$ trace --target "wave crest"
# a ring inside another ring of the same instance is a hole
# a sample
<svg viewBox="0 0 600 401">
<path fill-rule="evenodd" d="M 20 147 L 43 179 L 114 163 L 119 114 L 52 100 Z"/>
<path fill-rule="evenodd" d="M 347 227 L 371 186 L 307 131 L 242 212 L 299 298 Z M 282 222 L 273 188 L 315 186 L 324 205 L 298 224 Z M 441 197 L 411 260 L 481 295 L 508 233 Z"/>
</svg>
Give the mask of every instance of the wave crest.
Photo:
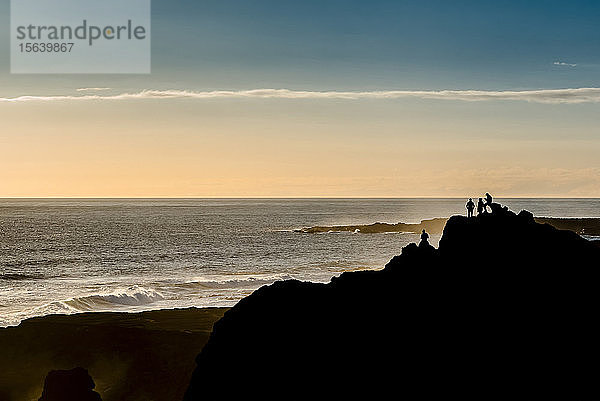
<svg viewBox="0 0 600 401">
<path fill-rule="evenodd" d="M 99 310 L 123 306 L 140 306 L 150 304 L 165 298 L 157 291 L 137 286 L 133 286 L 126 289 L 121 289 L 113 291 L 109 293 L 88 295 L 87 296 L 75 297 L 69 300 L 62 301 L 63 304 L 80 311 L 86 311 Z"/>
<path fill-rule="evenodd" d="M 181 284 L 179 285 L 183 287 L 197 287 L 209 289 L 223 289 L 238 288 L 259 287 L 263 285 L 267 285 L 279 280 L 284 280 L 293 279 L 293 276 L 286 274 L 273 274 L 275 275 L 257 276 L 252 276 L 236 278 L 221 278 L 221 279 L 202 277 L 198 277 Z"/>
</svg>

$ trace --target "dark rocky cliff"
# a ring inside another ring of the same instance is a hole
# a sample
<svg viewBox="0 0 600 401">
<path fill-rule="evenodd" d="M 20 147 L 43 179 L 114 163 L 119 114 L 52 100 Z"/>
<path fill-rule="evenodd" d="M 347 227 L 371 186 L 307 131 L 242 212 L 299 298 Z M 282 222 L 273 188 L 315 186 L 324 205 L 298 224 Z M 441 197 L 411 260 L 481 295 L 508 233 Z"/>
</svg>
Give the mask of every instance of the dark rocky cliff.
<svg viewBox="0 0 600 401">
<path fill-rule="evenodd" d="M 425 243 L 408 245 L 380 271 L 346 273 L 326 284 L 286 281 L 263 287 L 237 304 L 216 325 L 208 343 L 197 358 L 197 364 L 185 401 L 236 397 L 234 396 L 292 399 L 318 395 L 341 397 L 352 396 L 410 398 L 424 398 L 458 396 L 465 398 L 563 398 L 568 397 L 597 398 L 600 394 L 596 381 L 599 374 L 600 341 L 597 323 L 600 300 L 600 248 L 572 232 L 537 223 L 529 212 L 513 213 L 496 205 L 494 213 L 474 218 L 454 216 L 447 222 L 438 250 Z"/>
</svg>

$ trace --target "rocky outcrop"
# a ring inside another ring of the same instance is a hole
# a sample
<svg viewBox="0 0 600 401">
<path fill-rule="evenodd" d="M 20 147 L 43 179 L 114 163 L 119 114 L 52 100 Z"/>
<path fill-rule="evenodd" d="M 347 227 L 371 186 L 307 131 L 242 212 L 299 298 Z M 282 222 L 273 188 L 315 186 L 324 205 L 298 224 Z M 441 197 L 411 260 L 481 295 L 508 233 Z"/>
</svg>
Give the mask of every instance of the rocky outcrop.
<svg viewBox="0 0 600 401">
<path fill-rule="evenodd" d="M 410 223 L 376 223 L 363 225 L 323 226 L 318 226 L 308 227 L 296 230 L 297 232 L 308 233 L 349 232 L 354 232 L 366 234 L 386 233 L 391 232 L 420 233 L 423 228 L 429 233 L 437 234 L 442 233 L 448 218 L 434 218 L 432 219 L 423 220 L 419 223 L 412 224 Z M 581 235 L 600 236 L 600 218 L 564 218 L 542 217 L 534 217 L 535 222 L 542 224 L 548 224 L 560 230 L 569 230 Z"/>
<path fill-rule="evenodd" d="M 101 401 L 100 395 L 94 391 L 95 385 L 94 381 L 85 369 L 80 367 L 69 370 L 56 370 L 49 372 L 45 380 L 42 396 L 38 401 Z"/>
<path fill-rule="evenodd" d="M 559 218 L 537 217 L 535 219 L 538 223 L 551 225 L 556 228 L 563 230 L 570 230 L 582 235 L 600 236 L 600 218 Z"/>
<path fill-rule="evenodd" d="M 423 220 L 419 223 L 414 224 L 401 222 L 393 224 L 389 223 L 376 223 L 365 225 L 324 226 L 316 226 L 299 229 L 297 232 L 310 233 L 344 232 L 357 232 L 367 234 L 393 232 L 419 233 L 424 229 L 430 233 L 441 233 L 447 220 L 446 218 L 436 218 L 432 219 Z"/>
<path fill-rule="evenodd" d="M 216 324 L 209 341 L 197 358 L 197 366 L 185 397 L 186 401 L 236 397 L 278 397 L 283 399 L 321 396 L 382 398 L 386 397 L 431 399 L 435 397 L 488 398 L 591 398 L 600 396 L 595 380 L 600 373 L 600 345 L 596 321 L 600 303 L 600 249 L 574 233 L 536 222 L 528 211 L 516 214 L 496 205 L 493 213 L 474 218 L 455 216 L 448 220 L 437 249 L 426 243 L 408 245 L 381 270 L 346 273 L 324 285 L 290 280 L 263 287 L 238 303 Z"/>
</svg>

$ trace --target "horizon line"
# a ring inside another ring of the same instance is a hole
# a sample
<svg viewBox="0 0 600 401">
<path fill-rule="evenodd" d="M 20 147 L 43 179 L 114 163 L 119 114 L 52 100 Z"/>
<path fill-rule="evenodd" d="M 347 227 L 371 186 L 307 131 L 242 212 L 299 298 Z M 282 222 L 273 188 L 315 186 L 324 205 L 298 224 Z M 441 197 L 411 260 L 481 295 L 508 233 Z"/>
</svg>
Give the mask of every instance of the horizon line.
<svg viewBox="0 0 600 401">
<path fill-rule="evenodd" d="M 292 200 L 297 199 L 465 199 L 474 198 L 474 196 L 389 196 L 132 196 L 32 196 L 0 196 L 0 200 L 70 200 L 108 200 L 112 199 L 127 200 L 183 200 L 232 199 L 249 200 L 288 199 Z M 591 200 L 600 199 L 600 196 L 596 197 L 584 196 L 579 197 L 567 196 L 535 196 L 531 195 L 525 196 L 508 196 L 494 196 L 494 199 L 556 199 Z"/>
</svg>

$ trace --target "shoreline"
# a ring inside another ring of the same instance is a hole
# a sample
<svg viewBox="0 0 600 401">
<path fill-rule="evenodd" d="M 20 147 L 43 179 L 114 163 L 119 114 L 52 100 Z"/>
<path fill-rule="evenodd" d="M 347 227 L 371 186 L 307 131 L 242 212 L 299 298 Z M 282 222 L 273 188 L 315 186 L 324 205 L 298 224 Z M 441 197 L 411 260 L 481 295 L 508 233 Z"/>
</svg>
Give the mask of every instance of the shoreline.
<svg viewBox="0 0 600 401">
<path fill-rule="evenodd" d="M 24 320 L 17 326 L 0 328 L 0 371 L 5 372 L 0 377 L 0 399 L 7 401 L 37 400 L 41 395 L 45 377 L 52 370 L 82 367 L 88 370 L 103 401 L 142 400 L 154 399 L 159 400 L 182 399 L 195 365 L 194 359 L 208 340 L 214 323 L 230 308 L 213 308 L 166 309 L 140 312 L 90 312 L 65 315 L 48 315 Z"/>
</svg>

